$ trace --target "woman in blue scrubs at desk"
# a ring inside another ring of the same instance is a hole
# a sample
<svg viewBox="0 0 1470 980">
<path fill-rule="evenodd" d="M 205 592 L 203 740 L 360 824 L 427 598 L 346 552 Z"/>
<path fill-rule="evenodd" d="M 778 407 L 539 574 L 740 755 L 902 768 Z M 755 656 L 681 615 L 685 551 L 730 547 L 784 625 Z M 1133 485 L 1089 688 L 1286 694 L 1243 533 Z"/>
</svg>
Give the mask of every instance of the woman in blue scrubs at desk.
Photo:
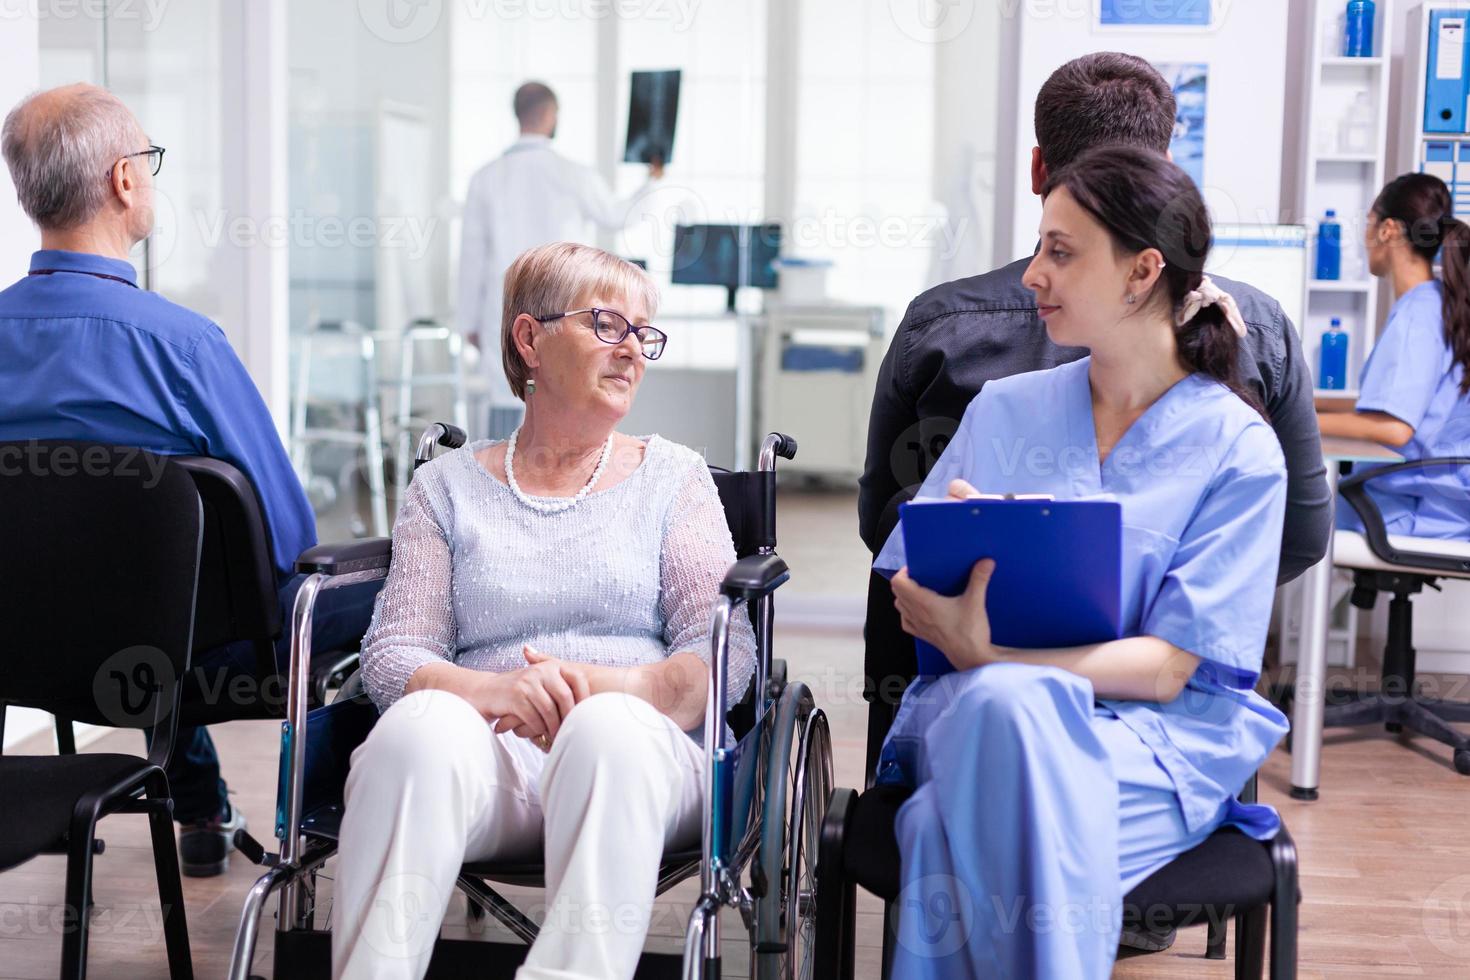
<svg viewBox="0 0 1470 980">
<path fill-rule="evenodd" d="M 1470 226 L 1454 217 L 1450 192 L 1438 177 L 1418 173 L 1399 176 L 1383 188 L 1369 213 L 1365 238 L 1370 272 L 1390 279 L 1395 299 L 1387 321 L 1362 370 L 1355 412 L 1319 413 L 1322 435 L 1370 440 L 1400 450 L 1407 459 L 1470 457 L 1470 267 Z M 1422 537 L 1470 540 L 1470 467 L 1434 467 L 1386 475 L 1367 483 L 1368 492 L 1382 511 L 1388 533 Z M 1336 526 L 1361 532 L 1362 523 L 1350 506 L 1337 506 Z M 1434 277 L 1435 254 L 1441 254 L 1443 279 Z"/>
<path fill-rule="evenodd" d="M 917 787 L 898 815 L 902 878 L 895 977 L 1106 978 L 1117 950 L 1123 896 L 1147 876 L 1227 823 L 1264 840 L 1279 827 L 1274 809 L 1237 802 L 1235 795 L 1287 730 L 1284 717 L 1255 692 L 1274 590 L 1286 490 L 1283 457 L 1273 431 L 1236 378 L 1238 347 L 1246 329 L 1231 299 L 1201 276 L 1210 241 L 1209 216 L 1190 177 L 1162 156 L 1130 147 L 1094 149 L 1047 182 L 1038 254 L 1025 275 L 1053 343 L 1089 347 L 1091 356 L 1060 367 L 989 382 L 970 405 L 955 436 L 918 494 L 922 498 L 973 493 L 1050 493 L 1060 500 L 1112 495 L 1124 512 L 1123 639 L 1066 650 L 1010 650 L 991 644 L 984 596 L 994 563 L 977 563 L 965 594 L 949 599 L 916 584 L 906 575 L 901 534 L 895 530 L 874 565 L 890 575 L 905 630 L 945 651 L 957 672 L 916 680 L 906 693 L 882 755 L 878 779 Z"/>
</svg>

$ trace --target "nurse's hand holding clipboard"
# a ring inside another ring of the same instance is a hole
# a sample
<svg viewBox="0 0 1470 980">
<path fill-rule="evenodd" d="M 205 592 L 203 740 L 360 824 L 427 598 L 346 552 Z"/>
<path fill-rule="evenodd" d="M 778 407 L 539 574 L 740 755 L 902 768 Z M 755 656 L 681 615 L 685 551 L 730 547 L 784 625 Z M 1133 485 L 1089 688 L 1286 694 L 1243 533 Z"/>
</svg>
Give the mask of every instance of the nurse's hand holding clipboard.
<svg viewBox="0 0 1470 980">
<path fill-rule="evenodd" d="M 958 671 L 996 662 L 1000 659 L 991 643 L 990 625 L 986 609 L 986 592 L 996 564 L 993 560 L 987 559 L 975 563 L 966 589 L 960 596 L 948 597 L 913 582 L 905 566 L 893 575 L 891 583 L 903 630 L 943 651 Z M 948 493 L 952 500 L 966 500 L 980 495 L 967 481 L 956 479 L 949 484 Z"/>
</svg>

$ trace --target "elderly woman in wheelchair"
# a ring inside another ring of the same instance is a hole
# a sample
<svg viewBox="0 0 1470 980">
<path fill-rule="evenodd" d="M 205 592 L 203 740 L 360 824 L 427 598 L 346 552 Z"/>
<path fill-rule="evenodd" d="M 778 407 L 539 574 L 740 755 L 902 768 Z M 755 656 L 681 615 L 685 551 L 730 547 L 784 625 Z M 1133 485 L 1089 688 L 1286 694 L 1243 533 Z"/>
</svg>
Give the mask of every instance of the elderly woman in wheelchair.
<svg viewBox="0 0 1470 980">
<path fill-rule="evenodd" d="M 524 423 L 503 443 L 473 443 L 418 470 L 394 528 L 391 566 L 361 653 L 364 687 L 383 715 L 352 759 L 341 832 L 332 951 L 336 976 L 423 976 L 462 863 L 544 852 L 548 914 L 519 978 L 631 977 L 647 930 L 662 852 L 699 842 L 706 757 L 700 742 L 709 692 L 708 639 L 711 610 L 734 552 L 721 503 L 705 462 L 691 450 L 654 436 L 642 440 L 614 431 L 633 403 L 647 360 L 660 356 L 666 337 L 648 324 L 658 297 L 646 273 L 606 252 L 558 243 L 523 253 L 506 275 L 502 338 L 506 377 L 526 405 Z M 752 676 L 755 640 L 747 618 L 731 623 L 729 690 L 738 698 Z"/>
</svg>

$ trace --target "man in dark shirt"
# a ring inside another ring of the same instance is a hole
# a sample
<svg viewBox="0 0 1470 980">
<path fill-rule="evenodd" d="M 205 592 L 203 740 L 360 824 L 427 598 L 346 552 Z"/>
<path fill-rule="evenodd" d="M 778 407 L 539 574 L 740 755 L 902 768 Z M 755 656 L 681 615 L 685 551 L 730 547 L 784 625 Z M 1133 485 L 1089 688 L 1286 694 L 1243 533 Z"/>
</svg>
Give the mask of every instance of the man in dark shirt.
<svg viewBox="0 0 1470 980">
<path fill-rule="evenodd" d="M 1035 296 L 1021 283 L 1030 255 L 998 270 L 936 286 L 913 299 L 882 363 L 870 418 L 865 471 L 860 482 L 860 534 L 874 554 L 884 543 L 883 514 L 897 495 L 914 490 L 942 451 L 967 407 L 987 381 L 1079 360 L 1087 350 L 1054 346 L 1037 314 Z M 1235 298 L 1250 331 L 1241 351 L 1242 377 L 1264 403 L 1282 447 L 1288 472 L 1288 498 L 1278 582 L 1288 582 L 1323 557 L 1332 522 L 1313 401 L 1312 382 L 1295 329 L 1274 299 L 1245 284 L 1214 276 L 1215 283 Z M 1094 145 L 1125 143 L 1167 151 L 1174 122 L 1175 103 L 1168 84 L 1149 63 L 1126 54 L 1101 53 L 1081 57 L 1057 69 L 1038 94 L 1035 125 L 1039 145 L 1032 155 L 1032 189 L 1039 194 L 1047 176 Z"/>
<path fill-rule="evenodd" d="M 229 461 L 249 478 L 265 512 L 282 607 L 289 610 L 303 577 L 292 574 L 297 554 L 316 543 L 315 518 L 261 396 L 218 324 L 139 287 L 128 251 L 153 231 L 153 181 L 165 151 L 152 145 L 128 109 L 106 90 L 77 84 L 39 93 L 18 105 L 5 119 L 2 148 L 22 205 L 41 230 L 41 250 L 34 253 L 28 274 L 0 293 L 0 440 L 76 439 L 136 447 L 164 455 L 202 455 Z M 167 770 L 180 836 L 181 868 L 189 876 L 217 875 L 227 868 L 233 830 L 244 828 L 244 817 L 229 801 L 215 748 L 205 727 L 181 726 Z M 354 587 L 324 592 L 314 618 L 313 649 L 326 652 L 362 638 L 371 614 L 373 590 Z M 182 695 L 186 700 L 229 697 L 237 677 L 256 681 L 254 651 L 245 643 L 194 653 Z M 277 641 L 277 664 L 284 665 L 289 636 Z"/>
<path fill-rule="evenodd" d="M 1035 295 L 1021 283 L 1031 255 L 997 270 L 936 286 L 913 299 L 882 363 L 871 412 L 865 471 L 860 481 L 859 526 L 864 543 L 876 555 L 896 523 L 896 505 L 915 492 L 957 428 L 966 408 L 988 380 L 1053 367 L 1085 357 L 1087 349 L 1058 347 L 1051 342 L 1037 313 Z M 1288 497 L 1277 582 L 1288 582 L 1324 557 L 1332 519 L 1310 377 L 1295 329 L 1276 300 L 1245 284 L 1212 275 L 1217 285 L 1235 298 L 1249 331 L 1240 351 L 1242 379 L 1263 403 L 1282 447 L 1288 475 Z M 1168 83 L 1147 61 L 1121 53 L 1096 53 L 1073 60 L 1054 71 L 1037 96 L 1031 172 L 1033 192 L 1039 194 L 1049 175 L 1094 146 L 1121 143 L 1167 152 L 1175 120 L 1175 101 Z M 870 578 L 866 629 L 865 698 L 895 707 L 914 668 L 913 644 L 901 631 L 887 579 L 875 573 Z M 1122 944 L 1139 949 L 1160 951 L 1173 943 L 1173 933 L 1125 929 Z M 890 715 L 875 709 L 870 716 L 868 766 L 871 775 Z"/>
</svg>

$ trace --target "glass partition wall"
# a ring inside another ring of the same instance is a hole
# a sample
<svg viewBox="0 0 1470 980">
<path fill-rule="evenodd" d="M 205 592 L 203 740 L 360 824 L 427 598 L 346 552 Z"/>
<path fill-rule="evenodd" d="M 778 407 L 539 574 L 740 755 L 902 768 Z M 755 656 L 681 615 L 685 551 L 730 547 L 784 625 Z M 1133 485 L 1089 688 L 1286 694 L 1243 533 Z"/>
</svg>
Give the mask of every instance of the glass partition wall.
<svg viewBox="0 0 1470 980">
<path fill-rule="evenodd" d="M 704 3 L 529 3 L 191 0 L 188 4 L 101 3 L 40 21 L 43 86 L 85 79 L 116 90 L 168 154 L 158 181 L 157 231 L 134 255 L 143 284 L 218 321 L 260 384 L 319 515 L 322 535 L 386 533 L 408 478 L 409 441 L 429 419 L 461 420 L 474 438 L 489 431 L 482 391 L 500 359 L 497 337 L 483 337 L 484 351 L 465 350 L 457 340 L 460 219 L 470 178 L 517 138 L 511 95 L 524 80 L 544 81 L 558 94 L 560 114 L 554 149 L 626 198 L 648 179 L 646 166 L 623 162 L 632 71 L 680 70 L 679 120 L 664 181 L 629 210 L 623 228 L 588 229 L 585 239 L 645 264 L 660 286 L 671 342 L 628 425 L 685 439 L 724 465 L 740 461 L 731 416 L 751 409 L 736 368 L 759 352 L 748 334 L 782 293 L 776 278 L 736 292 L 738 320 L 729 316 L 725 286 L 674 272 L 678 225 L 780 225 L 780 255 L 828 263 L 824 302 L 881 305 L 890 332 L 910 298 L 937 280 L 975 271 L 991 208 L 987 190 L 970 179 L 986 163 L 987 142 L 937 125 L 941 111 L 995 102 L 994 85 L 967 65 L 993 62 L 991 31 L 977 19 L 965 37 L 931 37 L 885 0 Z M 974 215 L 959 213 L 953 199 L 977 204 Z M 937 92 L 958 77 L 966 92 Z"/>
</svg>

